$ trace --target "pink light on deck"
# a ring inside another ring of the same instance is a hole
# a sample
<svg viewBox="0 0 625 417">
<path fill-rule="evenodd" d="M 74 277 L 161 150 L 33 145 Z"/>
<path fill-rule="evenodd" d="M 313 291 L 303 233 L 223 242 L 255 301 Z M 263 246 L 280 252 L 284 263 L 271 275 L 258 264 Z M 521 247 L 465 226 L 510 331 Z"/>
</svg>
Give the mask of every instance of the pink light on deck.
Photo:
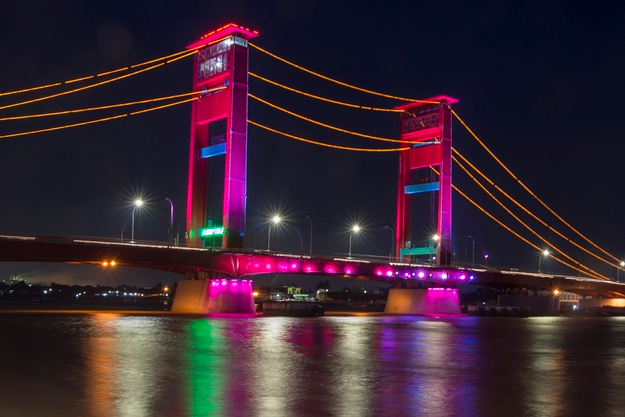
<svg viewBox="0 0 625 417">
<path fill-rule="evenodd" d="M 298 268 L 298 264 L 295 262 L 294 261 L 291 265 L 291 269 L 293 270 L 297 270 Z"/>
<path fill-rule="evenodd" d="M 393 271 L 389 270 L 386 272 L 386 274 L 389 278 L 390 277 L 393 275 Z"/>
<path fill-rule="evenodd" d="M 352 268 L 348 266 L 348 267 L 345 268 L 345 273 L 348 274 L 353 274 L 354 272 Z M 376 271 L 376 275 L 377 273 L 379 271 Z"/>
<path fill-rule="evenodd" d="M 418 277 L 420 278 L 424 278 L 425 275 L 423 271 L 421 271 L 418 273 Z"/>
</svg>

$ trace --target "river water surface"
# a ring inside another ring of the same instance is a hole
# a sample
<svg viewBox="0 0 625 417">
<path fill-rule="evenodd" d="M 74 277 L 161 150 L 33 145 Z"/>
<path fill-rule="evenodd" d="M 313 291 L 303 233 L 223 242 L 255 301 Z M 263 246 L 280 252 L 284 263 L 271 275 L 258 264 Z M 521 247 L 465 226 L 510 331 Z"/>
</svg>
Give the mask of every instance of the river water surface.
<svg viewBox="0 0 625 417">
<path fill-rule="evenodd" d="M 446 416 L 625 416 L 625 320 L 620 318 L 533 318 L 527 319 L 472 317 L 363 316 L 308 318 L 265 317 L 251 318 L 204 318 L 157 315 L 0 313 L 0 416 Z"/>
</svg>

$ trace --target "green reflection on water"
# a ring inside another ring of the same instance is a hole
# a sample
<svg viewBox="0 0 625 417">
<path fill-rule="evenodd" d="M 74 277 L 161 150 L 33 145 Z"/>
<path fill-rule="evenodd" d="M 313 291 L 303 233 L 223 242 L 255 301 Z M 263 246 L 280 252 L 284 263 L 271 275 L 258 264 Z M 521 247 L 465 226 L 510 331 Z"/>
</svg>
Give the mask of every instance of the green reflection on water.
<svg viewBox="0 0 625 417">
<path fill-rule="evenodd" d="M 188 403 L 189 407 L 189 415 L 194 416 L 221 415 L 223 407 L 224 375 L 224 355 L 225 345 L 220 324 L 206 319 L 200 319 L 191 321 L 187 327 L 189 334 L 189 342 L 185 357 L 188 365 L 189 375 L 188 379 L 189 389 Z"/>
</svg>

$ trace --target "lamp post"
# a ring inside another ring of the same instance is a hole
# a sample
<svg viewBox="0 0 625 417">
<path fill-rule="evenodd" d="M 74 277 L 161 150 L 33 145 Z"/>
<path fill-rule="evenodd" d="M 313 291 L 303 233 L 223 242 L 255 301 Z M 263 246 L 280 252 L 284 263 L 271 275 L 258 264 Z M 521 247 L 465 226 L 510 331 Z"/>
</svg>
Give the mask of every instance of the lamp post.
<svg viewBox="0 0 625 417">
<path fill-rule="evenodd" d="M 489 266 L 488 265 L 488 261 L 489 255 L 487 254 L 486 253 L 484 257 L 485 261 L 485 267 Z"/>
<path fill-rule="evenodd" d="M 173 203 L 170 198 L 165 198 L 170 204 L 170 222 L 168 228 L 168 246 L 170 245 L 171 241 L 171 236 L 173 225 L 173 220 L 174 208 Z"/>
<path fill-rule="evenodd" d="M 473 237 L 469 235 L 468 238 L 470 238 L 472 241 L 472 266 L 474 269 L 475 265 L 475 241 Z"/>
<path fill-rule="evenodd" d="M 359 232 L 361 229 L 359 225 L 354 225 L 351 230 L 349 241 L 349 253 L 348 257 L 351 258 L 352 252 L 352 239 L 353 235 L 359 233 Z"/>
<path fill-rule="evenodd" d="M 581 255 L 576 251 L 572 252 L 576 255 L 577 255 L 577 261 L 578 273 L 578 277 L 581 276 L 580 263 L 581 265 Z M 618 271 L 617 274 L 618 275 Z M 618 278 L 618 276 L 616 277 Z"/>
<path fill-rule="evenodd" d="M 310 217 L 307 215 L 303 216 L 306 217 L 310 222 L 310 232 L 309 247 L 310 245 L 309 251 L 309 253 L 312 257 L 312 248 L 313 230 L 313 225 L 311 217 Z"/>
<path fill-rule="evenodd" d="M 617 282 L 620 282 L 620 271 L 624 266 L 625 268 L 625 262 L 623 261 L 621 261 L 619 265 L 620 265 L 620 268 L 617 269 Z"/>
<path fill-rule="evenodd" d="M 391 231 L 391 240 L 392 238 L 391 245 L 391 255 L 390 260 L 392 263 L 395 259 L 395 235 L 393 227 L 385 226 L 383 226 Z"/>
<path fill-rule="evenodd" d="M 134 207 L 133 207 L 131 220 L 132 225 L 131 238 L 131 243 L 136 243 L 134 242 L 135 224 L 135 212 L 137 208 L 142 206 L 143 205 L 143 201 L 139 199 L 137 199 L 134 203 Z"/>
<path fill-rule="evenodd" d="M 540 274 L 541 270 L 541 263 L 543 255 L 545 257 L 546 257 L 550 254 L 548 250 L 544 250 L 541 254 L 541 257 L 539 257 L 539 266 L 538 271 Z"/>
<path fill-rule="evenodd" d="M 278 215 L 274 215 L 271 220 L 272 224 L 270 224 L 268 232 L 268 242 L 267 251 L 271 251 L 270 250 L 271 230 L 273 225 L 276 225 L 280 223 L 281 219 Z"/>
</svg>

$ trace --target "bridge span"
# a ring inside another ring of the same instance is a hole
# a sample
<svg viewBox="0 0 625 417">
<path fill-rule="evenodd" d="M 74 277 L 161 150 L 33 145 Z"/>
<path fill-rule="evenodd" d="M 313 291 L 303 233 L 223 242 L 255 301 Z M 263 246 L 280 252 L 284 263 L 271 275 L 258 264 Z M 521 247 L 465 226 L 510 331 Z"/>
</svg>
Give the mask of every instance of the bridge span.
<svg viewBox="0 0 625 417">
<path fill-rule="evenodd" d="M 275 274 L 318 275 L 379 281 L 402 287 L 422 288 L 429 287 L 456 287 L 462 284 L 485 285 L 503 289 L 513 287 L 565 291 L 585 295 L 604 295 L 614 297 L 623 297 L 625 293 L 625 283 L 601 280 L 593 278 L 510 270 L 458 267 L 444 267 L 422 264 L 382 262 L 378 259 L 313 256 L 250 250 L 226 251 L 216 251 L 203 248 L 182 247 L 139 242 L 131 243 L 111 241 L 45 236 L 24 236 L 0 235 L 0 262 L 39 262 L 88 264 L 126 266 L 160 270 L 184 275 L 186 279 L 220 278 L 248 279 L 258 275 Z"/>
</svg>

